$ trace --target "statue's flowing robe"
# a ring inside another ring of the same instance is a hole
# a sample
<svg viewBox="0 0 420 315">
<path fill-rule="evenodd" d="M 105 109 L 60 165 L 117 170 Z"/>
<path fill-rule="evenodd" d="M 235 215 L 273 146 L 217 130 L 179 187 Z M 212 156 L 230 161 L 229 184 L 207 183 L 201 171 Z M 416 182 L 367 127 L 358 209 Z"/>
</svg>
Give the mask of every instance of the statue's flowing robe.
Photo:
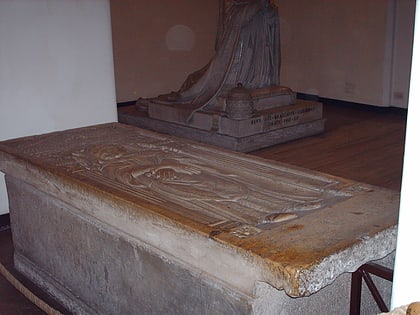
<svg viewBox="0 0 420 315">
<path fill-rule="evenodd" d="M 279 84 L 280 53 L 279 32 L 279 21 L 277 9 L 269 0 L 250 0 L 246 1 L 232 0 L 223 0 L 220 6 L 219 22 L 216 43 L 216 53 L 207 65 L 201 69 L 189 75 L 179 91 L 157 97 L 152 102 L 173 104 L 181 107 L 187 119 L 191 117 L 192 113 L 209 105 L 217 96 L 241 83 L 245 88 L 252 89 L 270 86 Z"/>
</svg>

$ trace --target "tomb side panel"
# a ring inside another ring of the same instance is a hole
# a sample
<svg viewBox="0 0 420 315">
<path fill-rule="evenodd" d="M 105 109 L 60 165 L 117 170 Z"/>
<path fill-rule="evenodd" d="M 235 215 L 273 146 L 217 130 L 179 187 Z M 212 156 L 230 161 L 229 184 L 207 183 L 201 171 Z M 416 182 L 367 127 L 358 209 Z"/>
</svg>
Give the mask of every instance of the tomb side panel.
<svg viewBox="0 0 420 315">
<path fill-rule="evenodd" d="M 135 239 L 127 237 L 124 233 L 103 224 L 65 203 L 35 189 L 31 186 L 8 176 L 7 183 L 10 198 L 12 229 L 16 255 L 22 257 L 39 271 L 39 277 L 27 275 L 35 280 L 46 274 L 52 283 L 45 280 L 38 284 L 50 291 L 62 287 L 68 292 L 59 292 L 55 295 L 59 298 L 65 296 L 71 300 L 79 300 L 88 307 L 84 309 L 93 309 L 102 314 L 136 314 L 140 313 L 156 314 L 250 314 L 250 298 L 216 282 L 211 277 L 183 268 L 170 260 L 155 253 Z M 72 305 L 72 301 L 62 301 L 64 305 Z"/>
</svg>

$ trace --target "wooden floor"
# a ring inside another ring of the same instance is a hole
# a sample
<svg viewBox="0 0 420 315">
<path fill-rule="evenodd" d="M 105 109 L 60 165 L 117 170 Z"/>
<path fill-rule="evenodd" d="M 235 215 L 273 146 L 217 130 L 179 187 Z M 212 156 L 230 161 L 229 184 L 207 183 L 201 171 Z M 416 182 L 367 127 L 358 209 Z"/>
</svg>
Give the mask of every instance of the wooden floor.
<svg viewBox="0 0 420 315">
<path fill-rule="evenodd" d="M 323 134 L 256 151 L 251 153 L 261 157 L 288 163 L 350 179 L 396 190 L 400 190 L 404 146 L 406 111 L 394 108 L 381 108 L 331 104 L 326 103 L 324 107 L 324 114 L 327 119 L 325 132 Z"/>
<path fill-rule="evenodd" d="M 296 165 L 363 182 L 396 190 L 400 190 L 403 156 L 406 115 L 405 111 L 393 108 L 389 109 L 373 108 L 366 106 L 356 106 L 342 103 L 338 104 L 324 100 L 324 115 L 327 119 L 326 129 L 323 134 L 275 146 L 250 153 L 265 158 Z M 33 314 L 45 314 L 29 302 L 0 276 L 0 315 Z M 11 231 L 4 219 L 4 215 L 0 221 L 0 262 L 6 266 L 14 275 L 20 276 L 13 268 L 12 256 L 13 250 Z M 37 294 L 64 312 L 62 308 L 53 301 L 44 293 L 25 281 L 28 286 Z M 19 277 L 23 282 L 25 278 Z"/>
</svg>

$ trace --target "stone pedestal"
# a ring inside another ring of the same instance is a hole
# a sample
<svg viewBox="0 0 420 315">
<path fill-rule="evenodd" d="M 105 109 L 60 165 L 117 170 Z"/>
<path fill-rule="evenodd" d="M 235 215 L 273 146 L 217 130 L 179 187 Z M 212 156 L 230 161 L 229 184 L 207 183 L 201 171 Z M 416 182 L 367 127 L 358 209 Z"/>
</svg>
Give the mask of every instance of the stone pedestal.
<svg viewBox="0 0 420 315">
<path fill-rule="evenodd" d="M 350 273 L 366 262 L 379 259 L 385 265 L 392 265 L 395 247 L 399 197 L 396 192 L 242 154 L 218 149 L 120 124 L 107 124 L 0 142 L 0 168 L 6 175 L 9 196 L 16 268 L 54 295 L 73 312 L 81 314 L 314 314 L 348 314 L 349 305 Z M 370 298 L 365 296 L 362 305 L 362 314 L 372 314 L 378 311 Z M 390 283 L 380 286 L 389 295 Z"/>
<path fill-rule="evenodd" d="M 119 109 L 118 118 L 119 122 L 163 133 L 177 136 L 205 143 L 240 152 L 248 152 L 281 143 L 321 133 L 325 130 L 325 121 L 323 114 L 323 107 L 322 103 L 312 101 L 298 100 L 294 104 L 277 107 L 263 106 L 265 104 L 261 101 L 261 108 L 249 117 L 241 119 L 231 119 L 224 113 L 217 111 L 202 110 L 194 112 L 191 118 L 187 121 L 178 106 L 167 104 L 150 104 L 148 112 L 139 110 L 137 106 L 130 106 Z"/>
</svg>

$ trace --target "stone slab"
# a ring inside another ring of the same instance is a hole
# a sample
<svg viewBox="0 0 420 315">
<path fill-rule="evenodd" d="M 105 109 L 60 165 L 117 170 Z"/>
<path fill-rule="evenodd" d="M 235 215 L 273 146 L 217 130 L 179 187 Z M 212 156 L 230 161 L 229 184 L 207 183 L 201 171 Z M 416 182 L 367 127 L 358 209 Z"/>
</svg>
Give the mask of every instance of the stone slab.
<svg viewBox="0 0 420 315">
<path fill-rule="evenodd" d="M 257 110 L 262 110 L 274 108 L 281 106 L 295 104 L 297 100 L 296 99 L 296 93 L 289 88 L 282 86 L 271 86 L 267 87 L 251 90 L 251 95 L 253 100 L 254 108 Z"/>
<path fill-rule="evenodd" d="M 199 110 L 190 104 L 181 104 L 170 102 L 167 103 L 144 99 L 139 99 L 138 102 L 145 110 L 150 118 L 206 130 L 212 129 L 212 117 L 217 116 L 219 120 L 223 117 L 227 118 L 225 112 L 228 95 L 222 95 L 217 98 L 216 104 L 209 106 L 204 109 Z M 269 87 L 252 90 L 251 96 L 253 103 L 255 114 L 251 119 L 274 119 L 268 115 L 282 114 L 286 111 L 289 112 L 296 109 L 292 116 L 314 116 L 315 112 L 313 109 L 315 106 L 318 114 L 314 119 L 322 119 L 322 103 L 312 101 L 300 100 L 296 100 L 296 94 L 288 88 L 279 86 L 277 87 Z M 280 124 L 273 124 L 270 129 L 281 128 Z M 302 107 L 310 107 L 312 110 L 308 111 L 302 111 Z M 289 125 L 298 119 L 285 122 Z M 201 117 L 196 117 L 198 112 Z M 192 118 L 187 120 L 188 115 Z M 312 115 L 307 114 L 312 111 Z"/>
<path fill-rule="evenodd" d="M 297 113 L 303 108 L 285 108 L 282 113 L 273 113 L 268 111 L 262 116 L 247 120 L 241 121 L 235 121 L 231 120 L 227 122 L 227 117 L 215 116 L 215 124 L 207 118 L 212 114 L 196 113 L 196 119 L 203 118 L 201 122 L 201 126 L 206 126 L 211 130 L 206 130 L 193 127 L 151 118 L 144 112 L 137 110 L 137 106 L 127 106 L 118 109 L 118 118 L 119 122 L 130 125 L 167 134 L 176 136 L 240 152 L 248 152 L 293 140 L 318 134 L 323 132 L 325 128 L 325 119 L 317 119 L 322 116 L 322 107 L 316 106 L 304 107 L 311 110 L 305 113 Z M 217 131 L 211 129 L 213 125 Z M 273 126 L 279 127 L 273 130 Z M 239 136 L 242 133 L 247 136 Z M 284 113 L 284 117 L 279 117 Z"/>
<path fill-rule="evenodd" d="M 207 110 L 201 110 L 194 112 L 190 120 L 185 122 L 184 115 L 180 115 L 181 112 L 180 107 L 169 104 L 149 104 L 147 116 L 151 119 L 164 121 L 203 130 L 210 131 L 239 138 L 266 132 L 312 121 L 323 119 L 322 112 L 323 104 L 318 102 L 312 101 L 298 100 L 295 104 L 282 106 L 255 111 L 252 117 L 244 119 L 231 119 L 223 112 Z"/>
<path fill-rule="evenodd" d="M 209 112 L 200 111 L 195 113 L 192 120 L 186 126 L 213 132 L 238 138 L 242 138 L 272 131 L 284 128 L 303 124 L 323 119 L 323 103 L 307 101 L 301 101 L 296 104 L 284 106 L 257 112 L 252 117 L 244 119 L 232 119 L 224 115 L 220 115 Z"/>
<path fill-rule="evenodd" d="M 140 310 L 154 314 L 169 313 L 187 313 L 189 308 L 202 314 L 293 314 L 303 309 L 321 314 L 335 305 L 326 305 L 331 298 L 339 301 L 340 307 L 350 298 L 337 289 L 348 286 L 348 274 L 364 263 L 389 256 L 395 250 L 399 197 L 397 192 L 328 175 L 167 136 L 121 124 L 114 123 L 0 142 L 0 170 L 5 173 L 11 205 L 12 230 L 16 251 L 16 265 L 22 272 L 56 293 L 72 309 L 81 313 L 134 314 Z M 340 309 L 335 314 L 346 314 Z"/>
</svg>

